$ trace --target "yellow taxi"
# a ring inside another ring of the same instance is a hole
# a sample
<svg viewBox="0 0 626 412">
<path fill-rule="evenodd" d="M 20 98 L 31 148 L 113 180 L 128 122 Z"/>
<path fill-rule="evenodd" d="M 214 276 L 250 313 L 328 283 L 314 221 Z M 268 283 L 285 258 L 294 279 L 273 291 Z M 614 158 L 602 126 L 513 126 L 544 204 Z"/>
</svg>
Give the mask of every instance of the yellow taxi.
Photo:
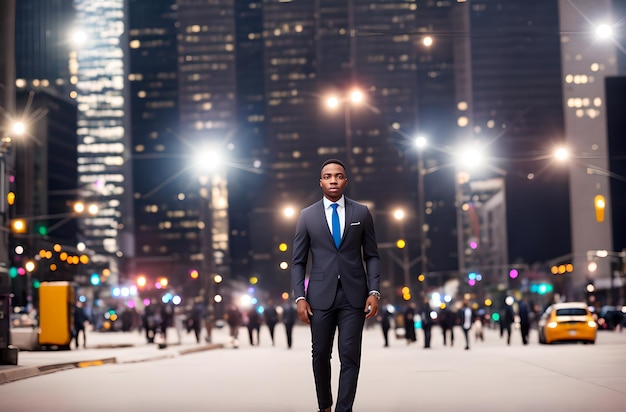
<svg viewBox="0 0 626 412">
<path fill-rule="evenodd" d="M 571 341 L 581 341 L 584 343 L 594 344 L 598 327 L 586 303 L 582 302 L 569 302 L 565 303 L 557 303 L 549 306 L 541 316 L 538 323 L 539 344 L 550 344 L 554 342 Z"/>
</svg>

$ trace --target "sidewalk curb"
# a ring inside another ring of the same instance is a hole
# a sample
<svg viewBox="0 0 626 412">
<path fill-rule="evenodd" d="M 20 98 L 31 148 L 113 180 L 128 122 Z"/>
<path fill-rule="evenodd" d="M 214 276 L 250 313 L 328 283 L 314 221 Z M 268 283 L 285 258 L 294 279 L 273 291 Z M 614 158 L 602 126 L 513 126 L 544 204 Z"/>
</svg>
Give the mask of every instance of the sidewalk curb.
<svg viewBox="0 0 626 412">
<path fill-rule="evenodd" d="M 224 344 L 209 344 L 198 347 L 186 349 L 182 349 L 172 353 L 127 360 L 120 360 L 116 357 L 99 358 L 74 362 L 68 362 L 38 366 L 21 367 L 17 366 L 13 368 L 0 371 L 0 385 L 20 380 L 71 369 L 101 366 L 107 364 L 129 364 L 168 359 L 204 351 L 224 348 Z M 100 348 L 107 348 L 132 347 L 136 345 L 109 345 L 97 346 Z"/>
<path fill-rule="evenodd" d="M 179 355 L 185 355 L 203 351 L 211 350 L 216 349 L 222 349 L 224 348 L 224 344 L 207 344 L 207 345 L 191 348 L 178 351 Z"/>
</svg>

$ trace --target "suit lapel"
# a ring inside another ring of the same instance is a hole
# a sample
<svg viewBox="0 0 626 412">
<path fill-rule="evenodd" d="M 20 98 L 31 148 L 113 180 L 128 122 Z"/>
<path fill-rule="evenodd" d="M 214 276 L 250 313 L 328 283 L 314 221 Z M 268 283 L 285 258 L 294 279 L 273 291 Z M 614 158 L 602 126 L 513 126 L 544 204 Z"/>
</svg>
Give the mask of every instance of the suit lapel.
<svg viewBox="0 0 626 412">
<path fill-rule="evenodd" d="M 326 233 L 327 233 L 330 240 L 333 245 L 334 245 L 334 241 L 331 230 L 328 224 L 328 222 L 326 216 L 326 211 L 325 209 L 323 200 L 320 200 L 319 203 L 318 211 L 318 215 L 319 215 Z"/>
<path fill-rule="evenodd" d="M 349 199 L 344 197 L 345 201 L 345 225 L 342 238 L 342 244 L 343 246 L 343 242 L 346 238 L 350 229 L 351 229 L 351 222 L 353 222 L 353 218 L 354 206 L 353 202 Z"/>
</svg>

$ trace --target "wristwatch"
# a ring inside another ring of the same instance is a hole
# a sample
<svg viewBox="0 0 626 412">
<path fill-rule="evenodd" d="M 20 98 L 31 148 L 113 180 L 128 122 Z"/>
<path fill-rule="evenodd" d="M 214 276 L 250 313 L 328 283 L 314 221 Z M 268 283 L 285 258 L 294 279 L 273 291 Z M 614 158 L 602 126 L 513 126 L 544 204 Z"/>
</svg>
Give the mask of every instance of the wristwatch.
<svg viewBox="0 0 626 412">
<path fill-rule="evenodd" d="M 381 299 L 381 295 L 380 292 L 376 291 L 372 291 L 368 294 L 371 296 L 371 295 L 375 296 L 379 301 Z"/>
</svg>

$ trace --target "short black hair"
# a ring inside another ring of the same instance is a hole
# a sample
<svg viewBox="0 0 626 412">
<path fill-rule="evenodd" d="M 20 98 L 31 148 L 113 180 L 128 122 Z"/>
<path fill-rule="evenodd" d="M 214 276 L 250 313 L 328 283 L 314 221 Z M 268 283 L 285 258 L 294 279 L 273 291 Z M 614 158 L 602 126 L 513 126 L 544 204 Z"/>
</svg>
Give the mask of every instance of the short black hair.
<svg viewBox="0 0 626 412">
<path fill-rule="evenodd" d="M 345 165 L 341 160 L 332 158 L 333 159 L 328 159 L 325 161 L 323 163 L 321 167 L 320 172 L 321 172 L 326 165 L 331 164 L 337 164 L 341 166 L 344 170 L 344 172 L 347 172 L 346 166 Z"/>
</svg>

